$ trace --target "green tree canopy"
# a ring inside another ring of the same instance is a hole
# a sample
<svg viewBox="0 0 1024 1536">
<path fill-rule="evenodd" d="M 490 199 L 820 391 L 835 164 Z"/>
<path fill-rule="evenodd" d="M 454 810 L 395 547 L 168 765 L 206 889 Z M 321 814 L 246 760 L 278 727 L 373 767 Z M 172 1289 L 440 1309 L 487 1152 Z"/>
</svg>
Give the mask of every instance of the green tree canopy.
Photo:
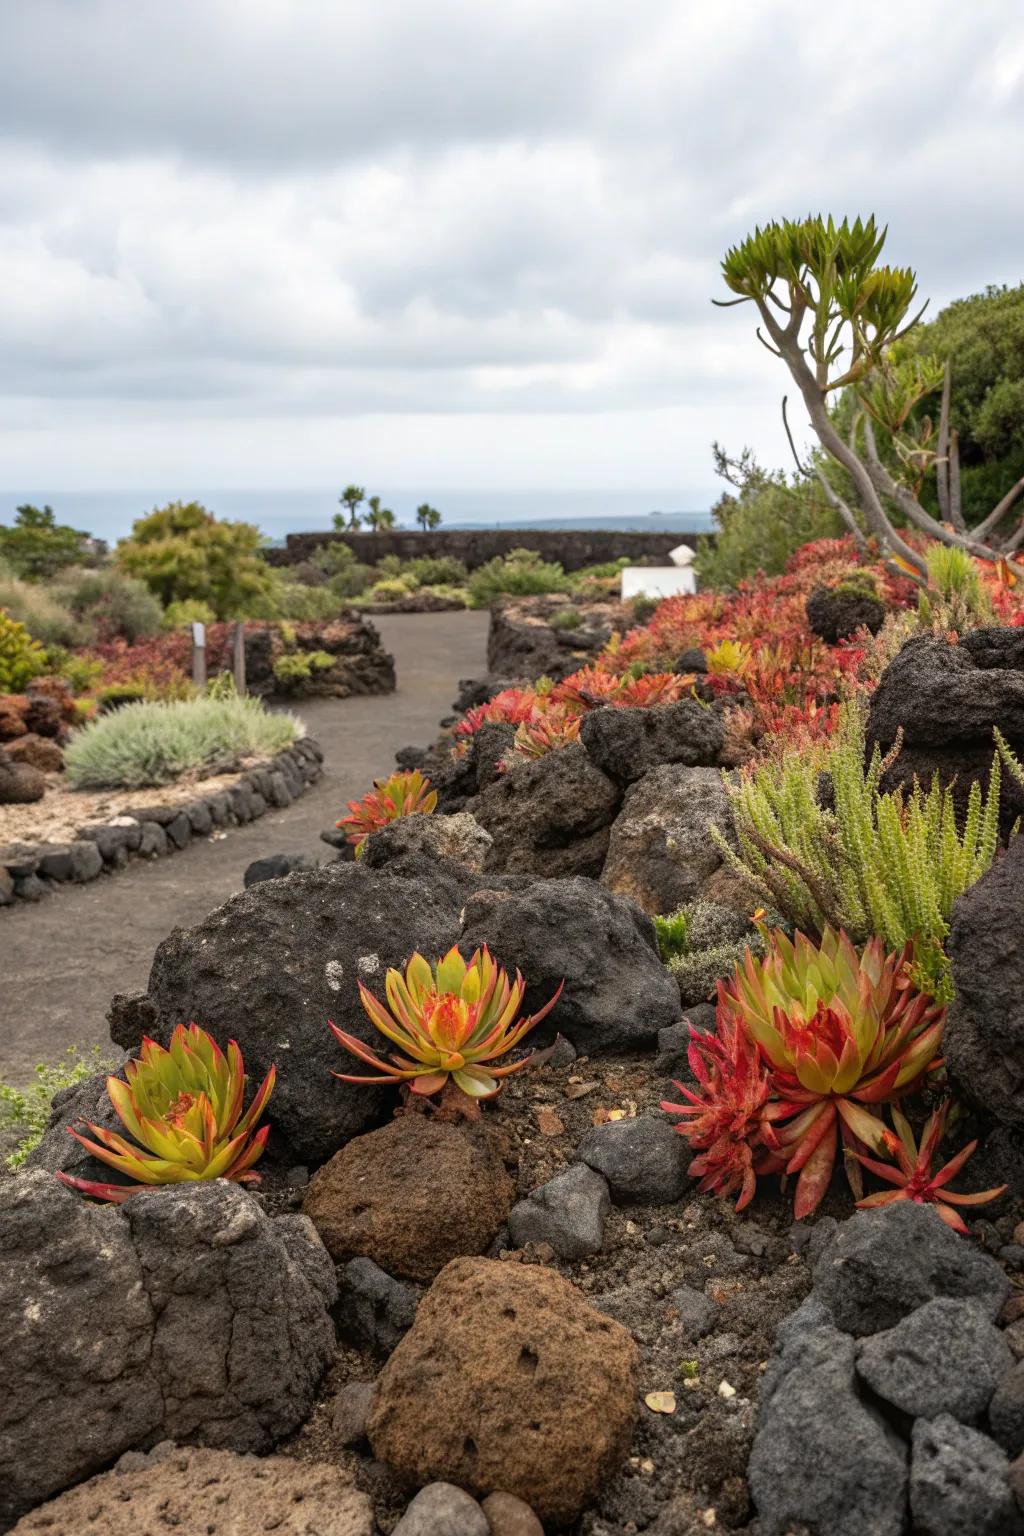
<svg viewBox="0 0 1024 1536">
<path fill-rule="evenodd" d="M 389 530 L 395 526 L 395 515 L 391 510 L 382 506 L 380 496 L 369 496 L 367 504 L 369 509 L 366 515 L 366 521 L 374 532 Z"/>
<path fill-rule="evenodd" d="M 22 579 L 33 581 L 48 579 L 66 567 L 84 562 L 91 554 L 89 534 L 58 523 L 53 509 L 47 505 L 41 509 L 29 504 L 17 507 L 13 526 L 0 528 L 0 558 Z"/>
<path fill-rule="evenodd" d="M 439 526 L 441 522 L 441 512 L 424 502 L 416 510 L 416 520 L 423 531 L 432 530 Z"/>
<path fill-rule="evenodd" d="M 247 616 L 272 592 L 273 574 L 262 557 L 263 537 L 256 526 L 242 522 L 220 521 L 198 502 L 174 502 L 134 522 L 131 536 L 118 544 L 117 557 L 122 569 L 144 581 L 165 605 L 192 599 L 208 603 L 219 619 Z"/>
</svg>

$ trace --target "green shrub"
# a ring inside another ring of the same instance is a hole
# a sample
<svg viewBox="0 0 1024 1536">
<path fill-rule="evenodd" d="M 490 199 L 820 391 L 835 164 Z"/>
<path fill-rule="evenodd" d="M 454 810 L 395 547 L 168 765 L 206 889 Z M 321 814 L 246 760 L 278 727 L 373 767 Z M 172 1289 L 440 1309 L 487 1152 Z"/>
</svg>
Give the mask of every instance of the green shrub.
<svg viewBox="0 0 1024 1536">
<path fill-rule="evenodd" d="M 17 507 L 13 527 L 0 526 L 0 557 L 16 576 L 33 581 L 48 579 L 64 568 L 90 558 L 89 536 L 85 533 L 57 523 L 53 509 L 48 506 L 40 508 L 27 504 Z"/>
<path fill-rule="evenodd" d="M 371 587 L 369 595 L 372 600 L 379 602 L 392 602 L 411 595 L 414 589 L 404 579 L 390 578 L 378 581 Z"/>
<path fill-rule="evenodd" d="M 47 672 L 66 678 L 75 694 L 84 693 L 92 689 L 104 672 L 104 661 L 79 655 L 58 646 L 49 646 L 46 654 Z"/>
<path fill-rule="evenodd" d="M 40 1142 L 49 1122 L 52 1101 L 56 1094 L 99 1072 L 113 1070 L 115 1063 L 103 1057 L 98 1045 L 80 1056 L 78 1047 L 71 1046 L 56 1064 L 37 1064 L 34 1070 L 34 1080 L 23 1090 L 0 1081 L 0 1131 L 16 1133 L 18 1140 L 14 1149 L 5 1159 L 7 1167 L 15 1169 L 22 1165 L 29 1154 Z"/>
<path fill-rule="evenodd" d="M 65 576 L 55 587 L 55 593 L 91 633 L 102 639 L 121 637 L 132 643 L 159 630 L 162 617 L 162 607 L 144 582 L 110 568 Z"/>
<path fill-rule="evenodd" d="M 485 607 L 502 595 L 533 595 L 570 590 L 570 583 L 561 565 L 556 562 L 545 562 L 536 551 L 520 548 L 511 551 L 506 557 L 495 557 L 470 574 L 467 582 L 471 606 L 475 608 Z"/>
<path fill-rule="evenodd" d="M 21 693 L 33 678 L 44 673 L 47 668 L 46 652 L 31 636 L 24 625 L 0 612 L 0 693 Z"/>
<path fill-rule="evenodd" d="M 775 907 L 796 928 L 816 938 L 826 927 L 843 928 L 857 945 L 877 934 L 894 951 L 916 936 L 916 959 L 921 985 L 942 1001 L 951 996 L 944 944 L 953 902 L 990 868 L 998 842 L 1000 787 L 999 758 L 994 758 L 988 794 L 984 801 L 977 780 L 972 785 L 962 831 L 958 829 L 951 789 L 942 790 L 936 778 L 926 794 L 918 785 L 907 795 L 900 788 L 884 794 L 879 786 L 887 764 L 876 747 L 866 768 L 863 724 L 857 710 L 849 705 L 835 743 L 824 753 L 787 753 L 781 760 L 764 762 L 728 787 L 740 846 L 738 856 L 715 828 L 724 855 L 758 898 Z M 821 804 L 821 769 L 829 775 L 834 810 Z"/>
<path fill-rule="evenodd" d="M 735 487 L 737 494 L 726 492 L 711 510 L 716 526 L 715 538 L 701 537 L 693 566 L 701 588 L 730 589 L 761 571 L 770 576 L 782 573 L 789 558 L 801 545 L 818 539 L 838 537 L 847 532 L 841 518 L 829 505 L 818 483 L 801 477 L 789 482 L 783 473 L 763 471 L 747 449 L 738 460 L 732 459 L 716 444 L 714 448 L 716 470 Z"/>
<path fill-rule="evenodd" d="M 335 658 L 329 653 L 322 650 L 310 651 L 296 650 L 287 653 L 277 658 L 273 664 L 273 675 L 282 692 L 292 692 L 298 690 L 303 683 L 310 681 L 315 673 L 329 670 L 335 665 Z"/>
<path fill-rule="evenodd" d="M 372 568 L 357 561 L 352 549 L 342 541 L 336 540 L 327 544 L 319 546 L 311 558 L 311 562 L 327 576 L 330 589 L 338 599 L 349 599 L 359 596 L 369 586 L 373 572 Z"/>
<path fill-rule="evenodd" d="M 574 608 L 567 608 L 558 611 L 552 615 L 548 621 L 551 628 L 561 631 L 572 631 L 581 627 L 583 620 L 579 610 Z"/>
<path fill-rule="evenodd" d="M 209 626 L 217 620 L 211 605 L 201 600 L 195 599 L 185 599 L 171 602 L 162 614 L 161 627 L 168 630 L 187 626 L 199 622 Z"/>
<path fill-rule="evenodd" d="M 267 592 L 252 605 L 251 617 L 296 622 L 336 619 L 344 604 L 330 584 L 325 587 L 310 587 L 283 576 L 273 570 Z"/>
<path fill-rule="evenodd" d="M 134 522 L 131 538 L 119 542 L 116 555 L 121 568 L 144 582 L 165 607 L 177 600 L 196 599 L 208 602 L 219 619 L 263 615 L 258 606 L 267 597 L 273 584 L 271 570 L 262 557 L 263 536 L 255 526 L 241 522 L 220 521 L 198 503 L 174 502 Z"/>
<path fill-rule="evenodd" d="M 12 575 L 0 574 L 0 608 L 12 618 L 23 624 L 32 637 L 46 647 L 62 646 L 67 647 L 85 643 L 89 637 L 84 627 L 69 609 L 60 602 L 51 590 L 44 586 L 27 582 Z"/>
<path fill-rule="evenodd" d="M 165 785 L 187 772 L 223 770 L 240 756 L 268 756 L 288 746 L 301 732 L 301 725 L 289 715 L 268 712 L 260 701 L 251 697 L 203 697 L 171 702 L 135 702 L 100 717 L 76 733 L 65 752 L 68 781 L 77 788 L 139 787 Z"/>
<path fill-rule="evenodd" d="M 467 582 L 467 569 L 463 562 L 453 557 L 424 557 L 413 558 L 401 565 L 398 573 L 406 580 L 412 578 L 420 587 L 460 587 Z"/>
<path fill-rule="evenodd" d="M 101 689 L 97 695 L 98 710 L 101 714 L 111 712 L 129 704 L 144 701 L 147 697 L 145 683 L 129 681 L 113 683 Z"/>
<path fill-rule="evenodd" d="M 674 957 L 685 952 L 689 920 L 685 907 L 669 915 L 655 915 L 653 919 L 655 927 L 660 957 L 666 966 Z"/>
</svg>

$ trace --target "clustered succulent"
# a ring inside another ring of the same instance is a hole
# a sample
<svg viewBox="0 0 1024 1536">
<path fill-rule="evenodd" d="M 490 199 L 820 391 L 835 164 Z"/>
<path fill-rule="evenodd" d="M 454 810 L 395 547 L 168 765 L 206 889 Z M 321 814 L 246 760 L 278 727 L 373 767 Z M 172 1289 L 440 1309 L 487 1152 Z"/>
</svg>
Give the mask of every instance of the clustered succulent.
<svg viewBox="0 0 1024 1536">
<path fill-rule="evenodd" d="M 339 820 L 335 825 L 347 833 L 347 841 L 354 845 L 356 858 L 361 858 L 365 841 L 370 834 L 392 821 L 409 815 L 432 813 L 437 805 L 438 793 L 430 788 L 430 781 L 418 769 L 394 772 L 388 778 L 375 781 L 374 786 L 360 801 L 350 801 L 348 805 L 349 815 Z"/>
<path fill-rule="evenodd" d="M 686 1103 L 665 1102 L 662 1108 L 681 1117 L 677 1127 L 698 1153 L 691 1170 L 702 1178 L 702 1188 L 724 1193 L 740 1189 L 739 1206 L 751 1200 L 757 1173 L 798 1174 L 793 1212 L 800 1219 L 816 1209 L 831 1179 L 840 1144 L 853 1161 L 870 1151 L 885 1159 L 894 1149 L 880 1109 L 903 1098 L 938 1068 L 945 1009 L 912 984 L 913 945 L 889 954 L 876 938 L 858 951 L 845 934 L 827 929 L 819 944 L 798 933 L 792 941 L 778 930 L 764 931 L 765 955 L 757 960 L 749 951 L 728 982 L 720 982 L 715 1035 L 692 1031 L 689 1058 L 697 1089 L 676 1083 Z"/>
<path fill-rule="evenodd" d="M 270 1098 L 276 1075 L 273 1065 L 243 1113 L 246 1079 L 241 1052 L 233 1040 L 224 1053 L 209 1034 L 194 1023 L 175 1027 L 167 1049 L 146 1037 L 138 1058 L 127 1062 L 124 1081 L 111 1075 L 106 1081 L 109 1100 L 135 1144 L 116 1132 L 88 1122 L 91 1139 L 72 1126 L 69 1133 L 96 1158 L 137 1182 L 131 1183 L 103 1183 L 58 1172 L 58 1179 L 92 1198 L 119 1203 L 146 1187 L 219 1178 L 252 1183 L 260 1178 L 253 1170 L 265 1147 L 270 1127 L 256 1128 Z"/>
</svg>

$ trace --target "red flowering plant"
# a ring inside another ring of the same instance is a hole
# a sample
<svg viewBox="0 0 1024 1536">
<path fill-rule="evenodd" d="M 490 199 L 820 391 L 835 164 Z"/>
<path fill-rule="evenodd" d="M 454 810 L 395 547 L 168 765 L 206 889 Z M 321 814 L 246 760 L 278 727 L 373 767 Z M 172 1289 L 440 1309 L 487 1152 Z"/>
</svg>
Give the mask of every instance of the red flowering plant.
<svg viewBox="0 0 1024 1536">
<path fill-rule="evenodd" d="M 890 1134 L 878 1110 L 912 1092 L 938 1065 L 945 1009 L 914 988 L 910 974 L 912 946 L 888 955 L 877 938 L 857 951 L 845 934 L 826 929 L 819 945 L 799 933 L 792 942 L 778 930 L 762 930 L 767 952 L 758 960 L 749 950 L 729 981 L 719 983 L 717 1033 L 709 1037 L 692 1030 L 691 1063 L 698 1085 L 696 1092 L 677 1084 L 688 1104 L 663 1103 L 665 1111 L 682 1116 L 677 1128 L 699 1154 L 690 1171 L 712 1180 L 708 1188 L 740 1188 L 743 1204 L 751 1197 L 757 1173 L 775 1171 L 798 1175 L 793 1209 L 798 1220 L 815 1210 L 829 1184 L 840 1144 L 844 1150 L 848 1172 L 858 1156 L 873 1152 L 885 1157 Z M 740 1143 L 730 1151 L 722 1138 Z"/>
</svg>

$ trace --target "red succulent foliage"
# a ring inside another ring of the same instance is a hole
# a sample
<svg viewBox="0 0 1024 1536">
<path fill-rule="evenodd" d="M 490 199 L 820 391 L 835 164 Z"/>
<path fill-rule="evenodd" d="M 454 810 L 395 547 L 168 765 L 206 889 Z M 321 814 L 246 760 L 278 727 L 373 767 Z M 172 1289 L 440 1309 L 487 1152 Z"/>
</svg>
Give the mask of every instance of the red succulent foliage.
<svg viewBox="0 0 1024 1536">
<path fill-rule="evenodd" d="M 1006 1185 L 979 1192 L 966 1194 L 950 1191 L 946 1186 L 961 1170 L 976 1148 L 977 1142 L 972 1140 L 936 1172 L 932 1165 L 944 1135 L 951 1102 L 947 1099 L 928 1119 L 918 1145 L 909 1122 L 894 1105 L 891 1113 L 897 1133 L 886 1130 L 884 1137 L 886 1148 L 896 1161 L 895 1166 L 856 1153 L 858 1160 L 867 1170 L 894 1187 L 871 1195 L 857 1202 L 858 1209 L 873 1208 L 901 1201 L 932 1204 L 943 1221 L 957 1232 L 965 1234 L 968 1229 L 955 1207 L 978 1206 L 989 1202 L 1005 1192 Z"/>
<path fill-rule="evenodd" d="M 757 1175 L 779 1165 L 779 1161 L 762 1142 L 763 1121 L 769 1098 L 769 1074 L 759 1051 L 736 1017 L 720 1009 L 714 1035 L 700 1033 L 692 1024 L 687 1058 L 697 1084 L 696 1092 L 678 1081 L 673 1082 L 687 1103 L 662 1102 L 661 1109 L 681 1118 L 676 1128 L 698 1154 L 689 1165 L 688 1174 L 700 1180 L 699 1191 L 728 1196 L 738 1191 L 737 1210 L 747 1205 L 754 1195 Z"/>
</svg>

